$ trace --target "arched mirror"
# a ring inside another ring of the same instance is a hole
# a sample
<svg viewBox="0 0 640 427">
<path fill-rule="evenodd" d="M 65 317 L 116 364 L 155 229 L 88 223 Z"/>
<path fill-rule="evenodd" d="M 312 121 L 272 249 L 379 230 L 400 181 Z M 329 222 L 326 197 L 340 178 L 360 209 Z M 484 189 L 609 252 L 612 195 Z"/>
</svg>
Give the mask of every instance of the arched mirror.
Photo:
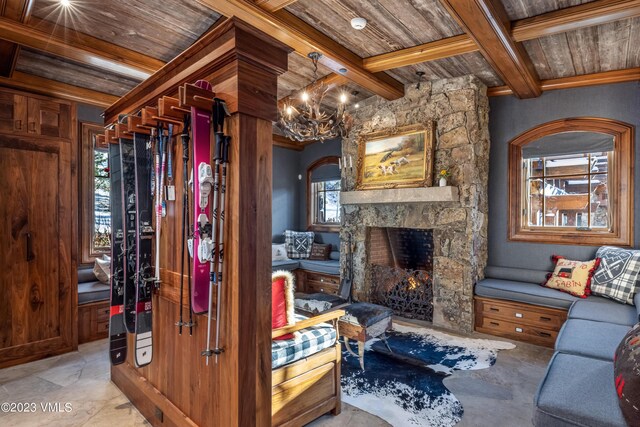
<svg viewBox="0 0 640 427">
<path fill-rule="evenodd" d="M 339 168 L 339 156 L 327 156 L 316 161 L 307 168 L 307 221 L 309 230 L 318 231 L 338 231 L 341 220 L 340 195 L 341 185 L 341 172 Z"/>
<path fill-rule="evenodd" d="M 510 213 L 509 236 L 511 240 L 540 242 L 545 243 L 597 245 L 607 244 L 629 246 L 633 242 L 632 223 L 633 179 L 632 174 L 633 145 L 632 140 L 633 130 L 630 125 L 612 120 L 597 118 L 575 118 L 547 123 L 524 133 L 510 142 Z"/>
</svg>

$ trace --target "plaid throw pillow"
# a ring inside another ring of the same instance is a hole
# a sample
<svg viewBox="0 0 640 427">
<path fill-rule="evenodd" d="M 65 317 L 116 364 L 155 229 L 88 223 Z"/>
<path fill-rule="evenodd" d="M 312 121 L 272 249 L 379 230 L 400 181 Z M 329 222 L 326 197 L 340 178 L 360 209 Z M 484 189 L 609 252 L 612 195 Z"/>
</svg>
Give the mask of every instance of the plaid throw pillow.
<svg viewBox="0 0 640 427">
<path fill-rule="evenodd" d="M 609 247 L 605 246 L 598 249 L 596 256 L 601 259 L 601 263 L 594 275 L 591 285 L 591 290 L 593 295 L 599 295 L 605 297 L 627 304 L 633 305 L 633 299 L 640 274 L 640 251 L 623 249 L 615 247 Z"/>
<path fill-rule="evenodd" d="M 314 239 L 314 232 L 298 232 L 290 230 L 286 230 L 284 234 L 288 258 L 293 259 L 306 259 L 310 256 Z"/>
</svg>

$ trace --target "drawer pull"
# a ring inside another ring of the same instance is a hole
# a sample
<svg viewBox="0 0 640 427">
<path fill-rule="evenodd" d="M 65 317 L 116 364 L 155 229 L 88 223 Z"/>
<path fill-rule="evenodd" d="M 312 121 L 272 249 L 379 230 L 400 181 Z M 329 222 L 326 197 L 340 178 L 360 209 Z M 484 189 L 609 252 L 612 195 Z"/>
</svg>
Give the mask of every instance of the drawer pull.
<svg viewBox="0 0 640 427">
<path fill-rule="evenodd" d="M 517 313 L 516 311 L 515 316 L 517 318 L 523 318 L 523 314 L 521 313 Z"/>
<path fill-rule="evenodd" d="M 515 330 L 516 332 L 521 333 L 523 332 L 523 329 L 519 327 L 516 327 Z"/>
<path fill-rule="evenodd" d="M 105 323 L 104 325 L 104 329 L 108 330 L 109 328 L 109 323 Z"/>
<path fill-rule="evenodd" d="M 540 316 L 540 320 L 543 321 L 551 321 L 552 319 L 548 317 Z"/>
<path fill-rule="evenodd" d="M 494 321 L 490 322 L 491 325 L 497 326 L 501 325 L 497 322 L 492 322 Z"/>
<path fill-rule="evenodd" d="M 539 331 L 538 333 L 540 336 L 547 337 L 551 337 L 551 334 L 547 333 L 548 332 L 543 332 Z"/>
<path fill-rule="evenodd" d="M 320 281 L 323 282 L 324 282 L 324 278 L 321 278 Z"/>
<path fill-rule="evenodd" d="M 494 307 L 490 307 L 489 310 L 492 311 L 497 312 L 501 311 L 499 309 Z"/>
</svg>

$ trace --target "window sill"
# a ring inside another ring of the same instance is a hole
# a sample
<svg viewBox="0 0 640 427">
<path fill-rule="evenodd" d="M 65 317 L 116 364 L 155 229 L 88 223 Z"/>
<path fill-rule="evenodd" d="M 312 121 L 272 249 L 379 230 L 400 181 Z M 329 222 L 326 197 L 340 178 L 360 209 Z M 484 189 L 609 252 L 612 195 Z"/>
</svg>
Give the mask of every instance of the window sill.
<svg viewBox="0 0 640 427">
<path fill-rule="evenodd" d="M 589 246 L 598 246 L 609 245 L 623 247 L 628 247 L 632 246 L 631 236 L 622 236 L 616 233 L 596 232 L 569 230 L 562 230 L 555 228 L 543 231 L 539 230 L 520 230 L 510 232 L 508 237 L 509 241 L 549 244 Z"/>
<path fill-rule="evenodd" d="M 313 224 L 307 228 L 308 231 L 321 232 L 331 232 L 338 233 L 340 230 L 340 225 L 336 224 L 337 225 L 317 224 Z"/>
</svg>

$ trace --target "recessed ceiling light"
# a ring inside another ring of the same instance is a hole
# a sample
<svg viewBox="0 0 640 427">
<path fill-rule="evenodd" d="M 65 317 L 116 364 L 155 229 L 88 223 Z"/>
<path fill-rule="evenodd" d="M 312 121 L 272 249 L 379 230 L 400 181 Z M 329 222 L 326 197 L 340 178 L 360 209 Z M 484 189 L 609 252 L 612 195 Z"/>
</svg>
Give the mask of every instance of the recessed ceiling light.
<svg viewBox="0 0 640 427">
<path fill-rule="evenodd" d="M 60 2 L 63 7 L 67 7 L 70 6 L 71 3 L 70 0 L 60 0 Z"/>
<path fill-rule="evenodd" d="M 367 24 L 367 20 L 364 18 L 360 17 L 356 17 L 356 18 L 351 19 L 351 25 L 354 29 L 359 30 L 361 30 L 365 28 Z"/>
</svg>

